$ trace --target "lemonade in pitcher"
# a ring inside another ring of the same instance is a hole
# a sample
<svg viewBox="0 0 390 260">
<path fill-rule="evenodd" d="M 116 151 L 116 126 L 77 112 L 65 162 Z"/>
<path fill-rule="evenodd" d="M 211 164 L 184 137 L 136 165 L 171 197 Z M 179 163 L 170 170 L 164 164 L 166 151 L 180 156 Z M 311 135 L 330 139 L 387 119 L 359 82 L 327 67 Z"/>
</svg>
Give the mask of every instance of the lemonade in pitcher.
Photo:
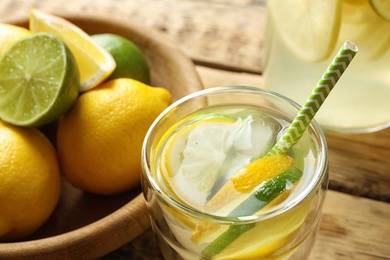
<svg viewBox="0 0 390 260">
<path fill-rule="evenodd" d="M 390 2 L 381 0 L 293 0 L 273 0 L 267 2 L 267 30 L 265 40 L 266 49 L 265 53 L 264 72 L 266 88 L 282 94 L 301 104 L 305 102 L 313 87 L 313 83 L 321 76 L 323 68 L 327 66 L 336 52 L 338 47 L 346 40 L 352 40 L 359 48 L 359 54 L 339 82 L 337 87 L 329 97 L 316 116 L 317 120 L 325 130 L 347 133 L 361 133 L 375 131 L 390 126 L 390 104 L 389 100 L 390 93 Z"/>
<path fill-rule="evenodd" d="M 198 92 L 178 101 L 168 108 L 155 122 L 150 129 L 145 140 L 142 157 L 143 169 L 143 189 L 151 216 L 152 225 L 165 259 L 307 259 L 314 242 L 318 229 L 328 180 L 327 151 L 323 133 L 315 122 L 311 124 L 298 143 L 286 155 L 267 155 L 267 153 L 284 132 L 300 108 L 292 101 L 272 92 L 250 87 L 221 87 Z"/>
</svg>

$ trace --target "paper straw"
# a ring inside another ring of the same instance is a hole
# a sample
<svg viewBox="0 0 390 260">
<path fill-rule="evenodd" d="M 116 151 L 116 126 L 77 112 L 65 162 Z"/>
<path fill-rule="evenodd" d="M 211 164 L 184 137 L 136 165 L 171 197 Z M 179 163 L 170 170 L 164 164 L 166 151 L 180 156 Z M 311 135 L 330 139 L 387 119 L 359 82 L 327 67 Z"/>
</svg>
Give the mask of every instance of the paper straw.
<svg viewBox="0 0 390 260">
<path fill-rule="evenodd" d="M 289 127 L 284 134 L 267 154 L 268 155 L 285 154 L 294 144 L 298 142 L 315 115 L 331 91 L 354 57 L 358 50 L 357 46 L 353 43 L 349 41 L 346 41 L 332 61 L 315 88 L 313 90 L 311 94 Z"/>
</svg>

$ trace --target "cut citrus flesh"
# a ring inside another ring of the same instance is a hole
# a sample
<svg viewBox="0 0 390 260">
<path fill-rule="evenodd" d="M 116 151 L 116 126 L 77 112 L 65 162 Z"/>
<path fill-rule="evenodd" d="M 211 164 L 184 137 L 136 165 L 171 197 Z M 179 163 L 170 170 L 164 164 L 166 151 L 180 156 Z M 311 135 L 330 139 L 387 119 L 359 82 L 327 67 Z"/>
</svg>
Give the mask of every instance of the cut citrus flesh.
<svg viewBox="0 0 390 260">
<path fill-rule="evenodd" d="M 298 227 L 293 223 L 289 223 L 288 219 L 298 217 L 299 214 L 291 214 L 296 211 L 298 207 L 289 211 L 287 219 L 281 218 L 285 213 L 276 216 L 269 219 L 264 219 L 254 223 L 234 225 L 220 228 L 226 230 L 219 234 L 218 237 L 212 239 L 211 243 L 201 252 L 208 257 L 215 256 L 219 258 L 221 254 L 227 256 L 234 254 L 236 258 L 239 258 L 243 252 L 247 253 L 253 250 L 260 254 L 269 253 L 269 245 L 279 240 L 282 240 Z M 246 200 L 235 208 L 228 216 L 244 216 L 256 213 L 257 211 L 275 200 L 280 201 L 279 197 L 285 198 L 284 192 L 291 189 L 293 184 L 297 182 L 302 176 L 302 171 L 295 168 L 290 168 L 269 180 L 259 187 L 257 191 Z M 283 224 L 279 223 L 274 219 L 283 219 Z M 215 234 L 207 234 L 206 239 L 210 239 L 210 236 L 215 236 Z M 252 231 L 252 229 L 262 230 L 257 233 Z M 279 229 L 281 226 L 286 226 L 282 229 Z M 248 236 L 247 231 L 252 235 Z M 268 235 L 263 235 L 269 231 Z M 268 229 L 267 231 L 262 229 Z M 280 243 L 276 243 L 281 246 Z M 275 245 L 270 248 L 274 248 Z"/>
<path fill-rule="evenodd" d="M 235 217 L 255 215 L 259 211 L 270 204 L 274 204 L 281 203 L 281 199 L 286 199 L 284 191 L 293 188 L 285 186 L 289 183 L 292 184 L 298 181 L 302 177 L 302 172 L 296 168 L 292 167 L 295 161 L 292 158 L 284 155 L 275 155 L 264 157 L 256 161 L 258 176 L 253 176 L 250 171 L 249 176 L 257 179 L 259 188 L 254 191 L 242 193 L 235 191 L 233 185 L 229 182 L 212 198 L 206 206 L 207 211 L 216 210 L 227 212 L 227 216 Z M 218 236 L 225 236 L 225 239 L 231 239 L 234 237 L 225 234 L 227 227 L 215 225 L 204 222 L 200 222 L 191 237 L 192 241 L 198 244 L 216 240 Z M 244 178 L 239 180 L 244 184 L 249 180 Z M 218 244 L 222 244 L 226 246 L 226 241 L 220 240 Z M 245 175 L 245 169 L 239 174 Z"/>
<path fill-rule="evenodd" d="M 33 32 L 47 32 L 56 35 L 63 40 L 70 49 L 76 60 L 80 73 L 80 91 L 86 91 L 97 86 L 111 75 L 116 66 L 115 62 L 112 56 L 95 42 L 91 38 L 88 34 L 78 27 L 70 22 L 60 17 L 56 16 L 34 9 L 32 9 L 30 13 L 30 30 Z"/>
<path fill-rule="evenodd" d="M 287 241 L 291 241 L 291 234 L 300 226 L 306 214 L 299 214 L 300 205 L 287 213 L 283 213 L 269 219 L 264 219 L 254 223 L 235 225 L 231 225 L 216 237 L 212 241 L 202 252 L 208 257 L 215 256 L 215 259 L 228 259 L 225 257 L 233 257 L 239 259 L 247 259 L 243 255 L 252 259 L 272 253 L 285 245 Z M 286 198 L 285 192 L 291 189 L 293 184 L 300 180 L 303 172 L 295 168 L 291 168 L 276 176 L 263 185 L 249 198 L 232 211 L 229 215 L 249 215 L 277 200 L 277 203 Z M 299 224 L 293 223 L 294 218 L 298 220 Z M 283 224 L 277 221 L 283 221 Z"/>
<path fill-rule="evenodd" d="M 162 154 L 162 172 L 167 183 L 180 200 L 189 205 L 196 207 L 202 207 L 211 189 L 213 184 L 219 176 L 220 167 L 226 155 L 226 151 L 224 151 L 222 142 L 230 133 L 239 129 L 240 125 L 233 120 L 215 118 L 207 120 L 189 125 L 184 127 L 170 138 L 166 145 Z M 202 136 L 208 130 L 210 134 Z M 208 175 L 203 173 L 208 170 Z M 189 137 L 194 141 L 188 141 Z M 193 134 L 196 128 L 197 133 Z M 197 148 L 204 145 L 204 148 Z M 191 133 L 193 137 L 190 137 Z"/>
<path fill-rule="evenodd" d="M 284 42 L 291 50 L 294 53 L 303 60 L 308 61 L 322 61 L 330 55 L 336 44 L 341 22 L 341 1 L 337 0 L 318 1 L 306 0 L 275 0 L 267 2 L 270 17 L 272 20 L 277 31 L 280 35 Z"/>
<path fill-rule="evenodd" d="M 308 200 L 303 203 L 298 205 L 294 208 L 282 214 L 260 222 L 241 234 L 238 238 L 234 240 L 225 248 L 219 253 L 215 255 L 212 259 L 269 259 L 278 259 L 277 253 L 279 249 L 284 248 L 295 238 L 297 231 L 303 223 L 308 213 L 310 204 L 310 200 Z"/>
<path fill-rule="evenodd" d="M 15 125 L 26 126 L 40 126 L 55 120 L 66 112 L 74 103 L 78 96 L 79 78 L 78 70 L 73 56 L 62 40 L 52 34 L 42 33 L 37 33 L 26 37 L 17 42 L 8 49 L 0 59 L 0 118 L 5 121 Z"/>
<path fill-rule="evenodd" d="M 21 38 L 27 36 L 31 34 L 31 32 L 25 28 L 13 25 L 8 24 L 0 23 L 0 57 L 4 52 L 8 47 L 9 47 L 15 42 Z"/>
<path fill-rule="evenodd" d="M 212 198 L 205 207 L 205 212 L 215 212 L 224 208 L 228 209 L 233 207 L 231 205 L 237 205 L 249 196 L 249 192 L 262 183 L 276 176 L 294 165 L 295 163 L 294 159 L 286 155 L 273 155 L 271 156 L 264 157 L 249 164 L 235 174 Z"/>
<path fill-rule="evenodd" d="M 372 7 L 377 14 L 384 19 L 388 21 L 390 21 L 390 1 L 386 0 L 369 0 Z"/>
<path fill-rule="evenodd" d="M 203 208 L 215 184 L 220 177 L 226 175 L 227 179 L 237 171 L 245 166 L 252 159 L 264 154 L 268 150 L 270 141 L 273 134 L 271 127 L 264 127 L 262 134 L 266 141 L 262 142 L 258 140 L 253 141 L 256 145 L 255 149 L 241 149 L 241 144 L 251 142 L 251 137 L 257 139 L 261 137 L 255 135 L 259 132 L 251 130 L 251 128 L 256 128 L 256 123 L 249 116 L 246 120 L 234 120 L 226 118 L 211 118 L 200 121 L 184 126 L 169 139 L 164 147 L 161 158 L 161 171 L 166 185 L 177 198 L 179 200 L 192 207 L 199 208 Z M 247 134 L 251 132 L 257 133 L 252 134 Z"/>
</svg>

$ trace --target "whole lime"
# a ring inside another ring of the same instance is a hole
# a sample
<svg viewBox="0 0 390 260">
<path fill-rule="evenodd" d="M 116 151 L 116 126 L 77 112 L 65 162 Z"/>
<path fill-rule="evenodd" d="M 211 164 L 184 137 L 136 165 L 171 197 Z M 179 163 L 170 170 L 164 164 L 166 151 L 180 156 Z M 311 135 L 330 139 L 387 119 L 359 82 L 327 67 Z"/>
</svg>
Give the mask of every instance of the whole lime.
<svg viewBox="0 0 390 260">
<path fill-rule="evenodd" d="M 140 50 L 134 43 L 127 39 L 121 36 L 114 34 L 95 34 L 97 35 L 92 35 L 92 39 L 97 43 L 104 49 L 110 53 L 114 59 L 117 65 L 116 68 L 108 79 L 109 80 L 119 78 L 131 78 L 137 80 L 146 84 L 149 84 L 150 80 L 149 66 L 143 54 Z"/>
</svg>

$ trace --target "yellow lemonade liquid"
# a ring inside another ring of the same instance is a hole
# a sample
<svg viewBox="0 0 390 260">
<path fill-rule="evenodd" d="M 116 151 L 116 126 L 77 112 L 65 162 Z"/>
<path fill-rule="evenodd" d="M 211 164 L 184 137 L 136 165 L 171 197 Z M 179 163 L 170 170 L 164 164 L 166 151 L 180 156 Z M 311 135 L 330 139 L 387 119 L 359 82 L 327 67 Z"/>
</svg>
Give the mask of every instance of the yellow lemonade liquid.
<svg viewBox="0 0 390 260">
<path fill-rule="evenodd" d="M 316 170 L 321 151 L 313 139 L 314 134 L 310 128 L 288 154 L 295 159 L 295 166 L 304 172 L 301 179 L 288 187 L 285 196 L 280 196 L 254 215 L 261 215 L 263 219 L 258 219 L 254 216 L 241 216 L 241 218 L 231 218 L 226 221 L 220 221 L 221 217 L 225 216 L 244 200 L 249 197 L 251 193 L 242 194 L 242 198 L 230 199 L 215 212 L 205 211 L 206 204 L 234 174 L 250 162 L 264 156 L 278 139 L 289 124 L 282 114 L 249 106 L 218 106 L 206 108 L 190 115 L 168 130 L 157 146 L 156 167 L 156 179 L 165 194 L 182 205 L 178 207 L 160 202 L 161 216 L 152 217 L 152 226 L 160 242 L 176 251 L 177 256 L 166 253 L 166 259 L 287 259 L 300 247 L 310 248 L 314 242 L 321 214 L 318 205 L 322 203 L 321 188 L 314 192 L 309 192 L 324 172 Z M 240 225 L 248 230 L 234 239 L 220 252 L 210 258 L 203 251 L 232 225 Z M 303 260 L 310 250 L 303 250 L 296 257 Z M 164 225 L 153 219 L 165 218 Z M 294 200 L 301 196 L 299 204 Z M 193 148 L 192 143 L 196 144 L 200 147 Z M 246 222 L 245 218 L 254 219 Z M 276 207 L 280 212 L 273 211 Z M 198 234 L 194 235 L 196 229 Z"/>
<path fill-rule="evenodd" d="M 288 46 L 282 36 L 283 30 L 274 18 L 274 13 L 278 12 L 278 8 L 268 8 L 267 32 L 266 37 L 266 56 L 263 71 L 267 88 L 284 95 L 299 103 L 303 104 L 339 49 L 347 39 L 353 42 L 359 47 L 359 52 L 339 81 L 317 114 L 316 119 L 325 130 L 349 133 L 359 133 L 380 130 L 390 125 L 390 50 L 390 22 L 383 19 L 376 14 L 367 0 L 348 1 L 344 0 L 341 4 L 341 18 L 338 36 L 333 52 L 325 60 L 310 62 L 301 58 Z"/>
</svg>

